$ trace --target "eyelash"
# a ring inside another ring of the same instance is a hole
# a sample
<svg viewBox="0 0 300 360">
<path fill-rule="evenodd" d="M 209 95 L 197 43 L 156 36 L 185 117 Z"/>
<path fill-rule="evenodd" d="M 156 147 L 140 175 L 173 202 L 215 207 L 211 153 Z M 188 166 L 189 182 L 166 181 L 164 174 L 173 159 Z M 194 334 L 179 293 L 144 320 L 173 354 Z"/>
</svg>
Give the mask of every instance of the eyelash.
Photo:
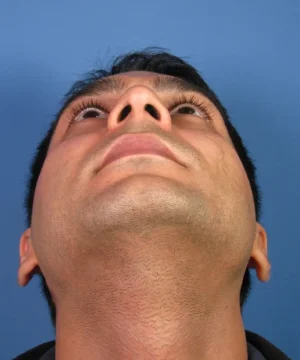
<svg viewBox="0 0 300 360">
<path fill-rule="evenodd" d="M 177 106 L 181 105 L 185 105 L 187 106 L 192 105 L 196 107 L 200 110 L 205 114 L 205 120 L 210 121 L 212 117 L 212 110 L 210 106 L 204 102 L 200 101 L 195 95 L 191 94 L 191 95 L 182 94 L 172 99 L 167 105 L 169 111 L 173 111 Z"/>
<path fill-rule="evenodd" d="M 195 95 L 191 94 L 191 95 L 182 94 L 172 99 L 172 100 L 167 103 L 167 107 L 169 111 L 173 111 L 177 106 L 181 105 L 185 105 L 187 106 L 192 105 L 196 107 L 200 110 L 204 112 L 205 116 L 205 120 L 210 121 L 212 117 L 211 111 L 211 107 L 207 104 L 203 102 L 199 101 Z M 104 106 L 99 104 L 99 101 L 94 98 L 83 98 L 71 107 L 71 114 L 70 118 L 69 125 L 73 123 L 78 115 L 83 111 L 90 107 L 91 108 L 96 108 L 105 113 L 109 113 L 109 109 Z"/>
<path fill-rule="evenodd" d="M 71 115 L 70 124 L 74 122 L 76 118 L 80 113 L 88 108 L 95 108 L 106 113 L 110 112 L 109 111 L 107 108 L 102 105 L 99 104 L 99 101 L 93 98 L 87 98 L 89 99 L 84 98 L 79 101 L 72 107 L 71 108 Z"/>
</svg>

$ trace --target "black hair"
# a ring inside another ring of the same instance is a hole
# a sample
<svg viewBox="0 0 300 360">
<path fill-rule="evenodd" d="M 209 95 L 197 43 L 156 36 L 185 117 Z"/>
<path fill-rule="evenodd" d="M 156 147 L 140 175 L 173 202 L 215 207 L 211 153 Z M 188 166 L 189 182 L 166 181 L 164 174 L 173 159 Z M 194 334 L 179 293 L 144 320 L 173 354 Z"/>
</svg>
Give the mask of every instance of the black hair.
<svg viewBox="0 0 300 360">
<path fill-rule="evenodd" d="M 182 59 L 171 54 L 159 48 L 148 48 L 142 51 L 129 53 L 116 57 L 112 62 L 108 70 L 96 70 L 87 74 L 84 79 L 74 83 L 63 99 L 63 105 L 53 121 L 44 137 L 37 147 L 30 165 L 30 173 L 26 185 L 24 205 L 26 213 L 26 222 L 27 227 L 31 227 L 31 221 L 34 193 L 39 176 L 46 157 L 49 145 L 57 124 L 62 113 L 71 101 L 72 101 L 94 85 L 97 80 L 112 75 L 132 71 L 148 71 L 177 77 L 182 79 L 199 87 L 217 108 L 222 116 L 236 151 L 239 156 L 247 174 L 253 194 L 257 222 L 260 218 L 261 214 L 261 192 L 256 177 L 256 168 L 241 138 L 231 122 L 226 110 L 219 100 L 215 93 L 211 90 L 195 68 Z M 42 293 L 48 304 L 51 319 L 54 329 L 56 325 L 56 309 L 49 289 L 42 273 L 38 270 L 37 274 L 40 279 L 40 284 Z M 245 303 L 250 293 L 252 285 L 250 270 L 247 268 L 244 275 L 240 293 L 240 305 L 242 310 Z"/>
</svg>

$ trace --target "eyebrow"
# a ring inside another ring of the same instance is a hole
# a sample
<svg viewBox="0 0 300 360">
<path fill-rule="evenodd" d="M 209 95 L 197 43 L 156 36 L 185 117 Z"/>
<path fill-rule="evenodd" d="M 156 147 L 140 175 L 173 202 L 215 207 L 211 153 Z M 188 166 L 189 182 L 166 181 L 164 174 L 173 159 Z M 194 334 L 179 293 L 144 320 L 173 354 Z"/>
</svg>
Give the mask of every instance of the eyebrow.
<svg viewBox="0 0 300 360">
<path fill-rule="evenodd" d="M 167 75 L 159 75 L 149 82 L 155 92 L 167 92 L 171 91 L 190 92 L 190 91 L 200 93 L 207 96 L 207 93 L 204 89 L 197 85 L 189 82 L 183 79 Z M 78 94 L 75 99 L 83 96 L 87 96 L 100 95 L 106 93 L 114 93 L 119 94 L 125 91 L 127 87 L 127 82 L 120 78 L 111 76 L 100 79 L 89 85 Z"/>
</svg>

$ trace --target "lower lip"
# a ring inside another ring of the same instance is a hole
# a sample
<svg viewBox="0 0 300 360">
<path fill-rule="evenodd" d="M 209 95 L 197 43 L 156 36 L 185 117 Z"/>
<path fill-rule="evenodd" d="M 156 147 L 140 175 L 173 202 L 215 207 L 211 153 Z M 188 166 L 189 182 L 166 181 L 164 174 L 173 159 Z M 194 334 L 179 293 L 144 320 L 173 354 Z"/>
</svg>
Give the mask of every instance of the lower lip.
<svg viewBox="0 0 300 360">
<path fill-rule="evenodd" d="M 127 152 L 120 155 L 121 154 L 116 154 L 108 159 L 102 164 L 101 168 L 102 168 L 111 163 L 122 158 L 127 157 L 133 155 L 154 155 L 169 159 L 167 157 L 163 155 L 158 152 L 152 151 L 154 150 L 149 151 L 141 150 L 135 150 L 131 152 Z"/>
</svg>

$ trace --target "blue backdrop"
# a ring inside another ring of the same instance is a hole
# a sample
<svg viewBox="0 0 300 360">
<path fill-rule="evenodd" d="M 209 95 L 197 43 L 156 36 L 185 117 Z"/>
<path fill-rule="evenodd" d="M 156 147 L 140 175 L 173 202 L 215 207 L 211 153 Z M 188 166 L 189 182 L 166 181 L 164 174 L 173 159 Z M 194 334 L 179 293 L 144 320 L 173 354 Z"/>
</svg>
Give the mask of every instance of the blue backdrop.
<svg viewBox="0 0 300 360">
<path fill-rule="evenodd" d="M 54 337 L 45 303 L 40 294 L 37 278 L 24 288 L 18 288 L 17 279 L 19 239 L 25 228 L 25 213 L 22 206 L 28 166 L 36 146 L 59 108 L 59 102 L 70 85 L 83 73 L 99 65 L 105 65 L 113 55 L 154 45 L 165 47 L 178 56 L 187 56 L 220 97 L 256 162 L 259 180 L 264 196 L 262 222 L 268 232 L 270 259 L 272 263 L 272 279 L 266 284 L 255 281 L 253 292 L 245 309 L 244 318 L 246 328 L 266 337 L 294 359 L 299 358 L 298 344 L 300 340 L 299 319 L 300 284 L 299 255 L 300 250 L 299 215 L 300 154 L 299 150 L 300 120 L 299 111 L 300 63 L 299 34 L 300 2 L 295 0 L 209 1 L 196 0 L 150 1 L 81 1 L 1 0 L 0 5 L 0 103 L 1 136 L 0 147 L 1 165 L 1 254 L 0 265 L 1 287 L 0 307 L 1 359 L 10 359 L 18 353 Z"/>
</svg>

